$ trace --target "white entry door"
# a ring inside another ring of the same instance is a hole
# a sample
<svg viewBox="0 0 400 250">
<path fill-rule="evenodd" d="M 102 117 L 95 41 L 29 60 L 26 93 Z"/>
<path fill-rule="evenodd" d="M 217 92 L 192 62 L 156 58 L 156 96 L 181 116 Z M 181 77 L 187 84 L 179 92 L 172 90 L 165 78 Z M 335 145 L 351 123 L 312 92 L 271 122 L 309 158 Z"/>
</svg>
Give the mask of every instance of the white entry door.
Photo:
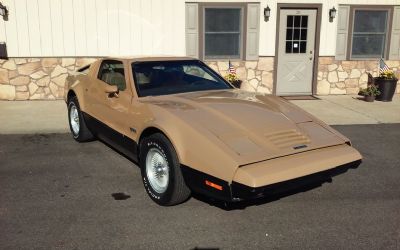
<svg viewBox="0 0 400 250">
<path fill-rule="evenodd" d="M 276 92 L 277 95 L 308 95 L 312 93 L 313 68 L 315 57 L 314 53 L 315 47 L 315 41 L 316 19 L 317 10 L 309 9 L 284 9 L 280 11 L 279 37 L 277 75 Z"/>
</svg>

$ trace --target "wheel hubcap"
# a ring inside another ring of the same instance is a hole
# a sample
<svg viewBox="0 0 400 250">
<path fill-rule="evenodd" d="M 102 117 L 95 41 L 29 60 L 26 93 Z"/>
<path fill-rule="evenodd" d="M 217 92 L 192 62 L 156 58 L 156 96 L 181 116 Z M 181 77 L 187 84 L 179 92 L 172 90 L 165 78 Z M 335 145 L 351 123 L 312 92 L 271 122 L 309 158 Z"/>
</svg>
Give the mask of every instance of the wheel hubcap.
<svg viewBox="0 0 400 250">
<path fill-rule="evenodd" d="M 169 178 L 169 167 L 167 162 L 165 158 L 158 148 L 151 148 L 147 154 L 146 159 L 146 173 L 148 181 L 151 186 L 156 192 L 161 193 L 165 192 L 168 186 Z"/>
<path fill-rule="evenodd" d="M 70 123 L 72 130 L 75 136 L 79 134 L 79 117 L 77 107 L 73 104 L 72 103 L 70 110 Z"/>
</svg>

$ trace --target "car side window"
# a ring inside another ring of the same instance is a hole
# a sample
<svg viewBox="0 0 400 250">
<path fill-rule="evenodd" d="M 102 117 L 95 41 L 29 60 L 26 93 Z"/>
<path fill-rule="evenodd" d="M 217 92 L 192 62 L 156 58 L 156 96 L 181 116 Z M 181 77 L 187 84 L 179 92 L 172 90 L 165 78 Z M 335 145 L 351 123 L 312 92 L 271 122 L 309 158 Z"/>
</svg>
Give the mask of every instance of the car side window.
<svg viewBox="0 0 400 250">
<path fill-rule="evenodd" d="M 105 82 L 110 85 L 116 85 L 120 91 L 122 91 L 126 89 L 126 84 L 124 70 L 124 66 L 122 62 L 121 61 L 111 60 L 106 60 L 101 63 L 98 74 L 98 79 Z"/>
</svg>

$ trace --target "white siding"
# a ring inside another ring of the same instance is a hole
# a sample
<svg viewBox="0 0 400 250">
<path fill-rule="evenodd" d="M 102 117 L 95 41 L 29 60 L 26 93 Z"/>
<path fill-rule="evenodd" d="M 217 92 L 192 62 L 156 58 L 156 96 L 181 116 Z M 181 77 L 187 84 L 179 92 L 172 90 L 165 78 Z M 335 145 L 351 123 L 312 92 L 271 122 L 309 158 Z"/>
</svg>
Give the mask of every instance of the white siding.
<svg viewBox="0 0 400 250">
<path fill-rule="evenodd" d="M 115 1 L 107 1 L 107 6 L 105 10 L 99 10 L 104 13 L 107 17 L 108 22 L 106 27 L 101 27 L 99 28 L 104 28 L 107 30 L 108 34 L 108 52 L 112 55 L 118 55 L 119 53 L 119 43 L 120 39 L 119 34 L 120 34 L 119 27 L 119 16 L 118 1 L 114 0 Z"/>
<path fill-rule="evenodd" d="M 40 56 L 42 53 L 41 36 L 39 17 L 39 10 L 38 6 L 37 1 L 30 1 L 28 0 L 26 5 L 28 12 L 27 12 L 29 23 L 28 21 L 29 37 L 29 45 L 31 56 Z"/>
<path fill-rule="evenodd" d="M 154 29 L 152 29 L 152 18 L 151 14 L 152 10 L 151 9 L 152 5 L 151 1 L 145 0 L 141 0 L 141 11 L 139 12 L 142 25 L 141 26 L 141 35 L 142 53 L 145 54 L 152 54 L 153 40 Z"/>
<path fill-rule="evenodd" d="M 28 24 L 28 15 L 26 5 L 26 0 L 16 0 L 14 1 L 16 12 L 16 17 L 17 28 L 18 44 L 18 48 L 19 54 L 26 54 L 30 55 L 30 43 L 26 41 L 30 41 L 30 34 Z"/>
<path fill-rule="evenodd" d="M 1 0 L 10 10 L 9 21 L 0 20 L 0 41 L 7 41 L 8 53 L 10 57 L 94 56 L 164 54 L 173 55 L 185 55 L 185 0 L 24 0 Z M 334 56 L 336 45 L 336 32 L 337 18 L 333 19 L 332 24 L 328 19 L 328 11 L 334 6 L 337 10 L 339 4 L 353 4 L 400 5 L 400 0 L 279 0 L 279 3 L 323 3 L 320 43 L 320 56 Z M 250 2 L 260 2 L 260 28 L 259 55 L 264 56 L 275 56 L 276 21 L 278 0 L 262 0 Z M 268 22 L 264 22 L 263 10 L 268 4 L 271 9 L 271 16 Z M 203 0 L 200 2 L 244 2 L 237 0 Z"/>
<path fill-rule="evenodd" d="M 107 4 L 107 0 L 97 0 L 96 3 L 96 10 L 97 30 L 96 35 L 86 38 L 88 41 L 88 47 L 93 46 L 94 40 L 97 40 L 98 51 L 98 55 L 105 55 L 109 54 L 109 49 L 108 51 L 109 46 L 108 31 L 108 19 Z M 91 7 L 87 7 L 88 9 Z"/>
<path fill-rule="evenodd" d="M 50 0 L 38 0 L 38 12 L 39 20 L 40 34 L 41 48 L 32 48 L 32 45 L 31 47 L 31 51 L 34 52 L 38 52 L 31 55 L 29 56 L 41 56 L 52 55 L 53 53 L 53 40 L 51 19 L 50 4 Z M 12 54 L 10 54 L 10 56 L 15 56 Z M 23 56 L 27 56 L 25 55 L 20 55 Z"/>
<path fill-rule="evenodd" d="M 86 27 L 88 23 L 86 21 L 86 14 L 87 16 L 85 2 L 81 0 L 73 0 L 74 17 L 73 17 L 75 29 L 74 31 L 74 35 L 75 51 L 76 55 L 84 55 L 89 54 L 86 41 L 88 40 L 86 37 Z M 94 21 L 95 22 L 97 21 L 95 16 Z M 95 47 L 97 50 L 97 46 L 92 46 Z"/>
<path fill-rule="evenodd" d="M 99 44 L 98 37 L 97 13 L 98 7 L 96 0 L 78 0 L 84 4 L 84 23 L 83 27 L 86 33 L 86 37 L 85 35 L 81 38 L 79 38 L 83 40 L 80 43 L 82 47 L 86 48 L 87 52 L 86 53 L 87 56 L 94 56 L 98 55 L 98 42 Z M 74 7 L 75 11 L 78 11 L 78 7 Z M 83 54 L 77 53 L 77 57 L 78 56 Z"/>
<path fill-rule="evenodd" d="M 75 33 L 74 16 L 73 1 L 71 0 L 69 1 L 61 0 L 62 20 L 62 30 L 63 34 L 64 50 L 64 54 L 67 55 L 76 55 L 75 50 Z"/>
<path fill-rule="evenodd" d="M 119 53 L 122 54 L 125 52 L 129 52 L 130 53 L 131 40 L 130 31 L 131 23 L 130 18 L 131 14 L 130 9 L 129 0 L 117 0 L 119 9 L 119 34 L 120 38 L 119 43 Z"/>
<path fill-rule="evenodd" d="M 61 56 L 65 55 L 69 55 L 65 53 L 64 46 L 64 42 L 63 21 L 61 1 L 62 0 L 50 0 L 50 10 L 52 35 L 52 45 L 53 49 L 52 56 Z M 19 56 L 24 56 L 26 55 L 21 54 L 21 52 Z"/>
<path fill-rule="evenodd" d="M 130 50 L 131 54 L 136 55 L 141 54 L 142 52 L 141 33 L 142 35 L 141 24 L 140 14 L 141 6 L 141 2 L 139 1 L 130 1 L 130 14 L 131 12 L 130 20 L 131 24 L 130 29 L 130 34 L 131 40 L 130 38 L 131 43 Z"/>
<path fill-rule="evenodd" d="M 9 57 L 23 57 L 90 56 L 131 55 L 159 54 L 180 55 L 185 55 L 185 38 L 184 23 L 185 17 L 184 6 L 185 0 L 172 0 L 168 1 L 162 0 L 3 0 L 2 3 L 7 6 L 10 12 L 8 21 L 0 20 L 0 41 L 6 41 Z"/>
</svg>

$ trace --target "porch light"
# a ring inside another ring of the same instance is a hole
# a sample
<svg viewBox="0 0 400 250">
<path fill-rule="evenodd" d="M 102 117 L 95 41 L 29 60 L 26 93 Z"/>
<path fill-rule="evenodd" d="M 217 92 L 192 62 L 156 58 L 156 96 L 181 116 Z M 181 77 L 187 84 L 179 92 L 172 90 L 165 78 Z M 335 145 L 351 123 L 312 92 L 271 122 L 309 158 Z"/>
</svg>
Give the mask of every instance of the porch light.
<svg viewBox="0 0 400 250">
<path fill-rule="evenodd" d="M 8 13 L 8 10 L 6 6 L 4 6 L 0 1 L 0 16 L 5 17 L 7 17 Z"/>
<path fill-rule="evenodd" d="M 271 10 L 268 5 L 266 6 L 268 7 L 264 8 L 264 19 L 265 21 L 269 21 L 270 14 Z"/>
<path fill-rule="evenodd" d="M 330 9 L 329 12 L 329 17 L 331 20 L 335 18 L 337 10 L 336 11 L 335 7 L 334 7 Z"/>
</svg>

